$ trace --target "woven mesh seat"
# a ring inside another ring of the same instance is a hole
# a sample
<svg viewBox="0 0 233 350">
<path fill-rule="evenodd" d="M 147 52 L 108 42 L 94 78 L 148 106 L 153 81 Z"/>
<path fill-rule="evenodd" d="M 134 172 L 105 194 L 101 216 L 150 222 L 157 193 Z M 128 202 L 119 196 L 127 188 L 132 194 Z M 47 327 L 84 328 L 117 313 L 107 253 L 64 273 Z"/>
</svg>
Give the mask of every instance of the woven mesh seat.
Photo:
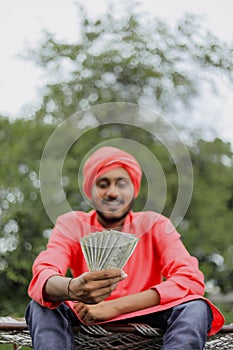
<svg viewBox="0 0 233 350">
<path fill-rule="evenodd" d="M 161 348 L 162 340 L 162 335 L 160 330 L 151 327 L 147 325 L 137 324 L 129 324 L 125 325 L 115 324 L 106 324 L 103 326 L 83 326 L 83 325 L 74 328 L 74 338 L 77 349 L 89 349 L 108 350 L 113 349 L 124 350 L 133 349 L 138 350 L 151 349 L 156 350 Z M 17 346 L 27 346 L 32 347 L 30 335 L 24 320 L 19 321 L 11 318 L 0 318 L 0 344 L 14 344 L 14 349 L 17 349 Z M 205 350 L 229 350 L 233 349 L 233 324 L 229 325 L 225 325 L 219 333 L 211 337 L 209 337 L 206 343 Z"/>
</svg>

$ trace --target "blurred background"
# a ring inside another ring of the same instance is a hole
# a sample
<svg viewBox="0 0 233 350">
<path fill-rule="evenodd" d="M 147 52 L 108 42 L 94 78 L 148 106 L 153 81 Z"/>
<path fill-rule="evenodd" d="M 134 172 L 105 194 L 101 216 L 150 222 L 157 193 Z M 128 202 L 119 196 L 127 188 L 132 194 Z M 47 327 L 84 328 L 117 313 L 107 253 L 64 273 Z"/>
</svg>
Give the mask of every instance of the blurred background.
<svg viewBox="0 0 233 350">
<path fill-rule="evenodd" d="M 232 154 L 233 132 L 232 100 L 233 70 L 233 35 L 231 3 L 227 0 L 216 3 L 212 1 L 128 1 L 90 1 L 54 0 L 35 2 L 27 0 L 1 0 L 0 41 L 2 50 L 0 61 L 0 289 L 0 304 L 1 316 L 9 315 L 22 316 L 28 300 L 27 287 L 31 277 L 31 267 L 34 259 L 45 247 L 53 225 L 44 210 L 40 195 L 39 169 L 41 157 L 47 141 L 59 124 L 76 112 L 82 112 L 93 106 L 108 102 L 128 102 L 141 105 L 159 112 L 175 126 L 187 146 L 193 164 L 194 184 L 192 199 L 186 215 L 178 229 L 188 250 L 199 259 L 206 281 L 206 293 L 222 310 L 228 322 L 233 320 L 233 161 Z M 176 199 L 178 184 L 175 165 L 165 148 L 150 134 L 131 126 L 122 126 L 112 119 L 110 125 L 101 125 L 101 117 L 93 123 L 88 113 L 80 113 L 80 124 L 86 135 L 69 149 L 63 169 L 63 187 L 67 198 L 73 210 L 89 210 L 84 206 L 77 184 L 77 170 L 86 152 L 99 143 L 116 138 L 128 138 L 141 143 L 156 155 L 166 176 L 167 192 L 163 213 L 169 216 Z M 135 206 L 135 210 L 142 208 L 147 194 L 146 183 L 143 183 L 142 193 Z M 153 132 L 155 126 L 152 120 L 145 120 Z"/>
</svg>

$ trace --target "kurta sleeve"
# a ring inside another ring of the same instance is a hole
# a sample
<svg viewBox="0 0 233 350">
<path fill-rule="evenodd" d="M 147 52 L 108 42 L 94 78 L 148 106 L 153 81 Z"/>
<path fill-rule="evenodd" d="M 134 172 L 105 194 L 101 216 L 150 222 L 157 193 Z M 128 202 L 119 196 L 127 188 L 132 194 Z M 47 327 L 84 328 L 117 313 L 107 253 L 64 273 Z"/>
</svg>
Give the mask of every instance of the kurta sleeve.
<svg viewBox="0 0 233 350">
<path fill-rule="evenodd" d="M 70 267 L 72 252 L 72 248 L 74 243 L 71 239 L 58 229 L 59 225 L 59 220 L 55 226 L 53 230 L 47 246 L 47 249 L 41 252 L 35 260 L 32 268 L 32 272 L 33 276 L 28 289 L 28 293 L 31 298 L 43 306 L 51 308 L 57 307 L 60 303 L 49 302 L 44 299 L 43 290 L 46 282 L 51 276 L 56 275 L 65 276 L 68 268 Z"/>
<path fill-rule="evenodd" d="M 156 248 L 160 258 L 160 266 L 162 275 L 164 280 L 152 288 L 156 289 L 160 296 L 160 304 L 166 304 L 181 299 L 190 295 L 198 295 L 203 296 L 205 289 L 204 280 L 204 276 L 198 267 L 198 260 L 190 255 L 179 238 L 181 237 L 168 219 L 156 225 L 155 230 Z"/>
</svg>

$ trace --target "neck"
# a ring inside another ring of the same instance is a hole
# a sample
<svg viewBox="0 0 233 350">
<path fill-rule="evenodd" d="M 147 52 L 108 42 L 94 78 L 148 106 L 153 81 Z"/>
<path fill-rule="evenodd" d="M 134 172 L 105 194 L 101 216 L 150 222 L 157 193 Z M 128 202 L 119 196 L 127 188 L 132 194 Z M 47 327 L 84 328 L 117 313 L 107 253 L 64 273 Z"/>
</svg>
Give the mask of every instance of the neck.
<svg viewBox="0 0 233 350">
<path fill-rule="evenodd" d="M 120 231 L 121 231 L 122 228 L 124 223 L 124 219 L 119 220 L 117 221 L 113 221 L 107 220 L 102 217 L 97 213 L 97 219 L 98 221 L 104 228 L 109 229 L 114 229 Z"/>
</svg>

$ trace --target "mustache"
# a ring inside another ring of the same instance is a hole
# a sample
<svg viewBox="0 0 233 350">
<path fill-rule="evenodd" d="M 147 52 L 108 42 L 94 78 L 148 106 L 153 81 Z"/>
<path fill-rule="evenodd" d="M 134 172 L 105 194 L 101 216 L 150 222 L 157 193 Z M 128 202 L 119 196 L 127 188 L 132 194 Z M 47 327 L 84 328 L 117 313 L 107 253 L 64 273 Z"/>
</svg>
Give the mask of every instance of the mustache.
<svg viewBox="0 0 233 350">
<path fill-rule="evenodd" d="M 125 202 L 123 199 L 119 198 L 115 199 L 111 198 L 104 198 L 106 199 L 102 199 L 101 203 L 104 204 L 112 203 L 116 204 L 114 203 L 119 204 L 124 204 Z"/>
</svg>

